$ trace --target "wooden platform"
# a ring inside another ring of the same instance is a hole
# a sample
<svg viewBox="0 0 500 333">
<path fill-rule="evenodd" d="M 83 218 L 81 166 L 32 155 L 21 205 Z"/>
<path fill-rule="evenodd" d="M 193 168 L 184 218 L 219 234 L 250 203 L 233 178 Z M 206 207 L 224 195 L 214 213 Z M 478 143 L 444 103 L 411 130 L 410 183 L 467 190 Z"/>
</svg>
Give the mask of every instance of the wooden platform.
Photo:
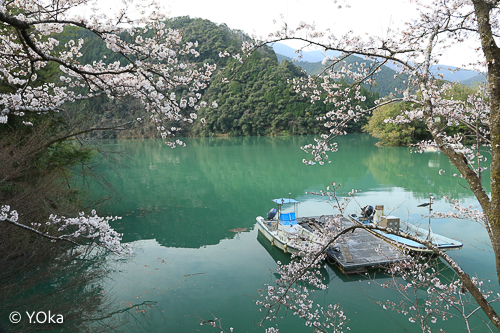
<svg viewBox="0 0 500 333">
<path fill-rule="evenodd" d="M 356 232 L 347 234 L 333 246 L 326 251 L 328 258 L 336 264 L 344 274 L 350 274 L 364 272 L 371 268 L 376 268 L 386 266 L 392 263 L 409 259 L 409 256 L 403 253 L 397 248 L 372 234 L 368 230 L 357 229 Z M 298 223 L 305 227 L 309 226 L 313 228 L 322 226 L 324 221 L 332 216 L 317 216 L 313 217 L 298 218 Z M 345 227 L 352 226 L 354 223 L 344 218 L 342 222 Z"/>
</svg>

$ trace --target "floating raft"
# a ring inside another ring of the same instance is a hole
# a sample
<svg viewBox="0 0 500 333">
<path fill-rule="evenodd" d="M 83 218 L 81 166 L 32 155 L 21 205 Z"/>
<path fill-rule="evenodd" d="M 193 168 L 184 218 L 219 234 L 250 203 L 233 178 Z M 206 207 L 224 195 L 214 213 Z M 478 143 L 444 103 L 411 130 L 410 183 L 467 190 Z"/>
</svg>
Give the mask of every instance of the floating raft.
<svg viewBox="0 0 500 333">
<path fill-rule="evenodd" d="M 333 246 L 326 250 L 329 259 L 333 260 L 344 274 L 351 274 L 365 272 L 369 269 L 382 267 L 411 258 L 396 247 L 377 237 L 368 231 L 363 229 L 356 229 L 355 233 L 349 233 L 345 235 Z M 310 229 L 322 228 L 326 219 L 334 217 L 333 216 L 319 216 L 298 218 L 298 223 L 304 227 Z M 348 227 L 354 225 L 353 222 L 343 218 L 343 227 Z"/>
</svg>

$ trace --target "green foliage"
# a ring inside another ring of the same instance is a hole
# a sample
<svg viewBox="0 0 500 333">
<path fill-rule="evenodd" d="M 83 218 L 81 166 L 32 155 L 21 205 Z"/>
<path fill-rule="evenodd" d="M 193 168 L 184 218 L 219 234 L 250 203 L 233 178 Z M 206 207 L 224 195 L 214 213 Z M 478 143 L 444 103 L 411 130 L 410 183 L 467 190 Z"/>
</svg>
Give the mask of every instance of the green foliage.
<svg viewBox="0 0 500 333">
<path fill-rule="evenodd" d="M 221 135 L 240 136 L 263 135 L 313 134 L 324 133 L 324 128 L 317 117 L 324 115 L 331 107 L 319 102 L 311 104 L 309 100 L 295 93 L 289 80 L 305 75 L 300 68 L 288 61 L 278 62 L 276 55 L 271 48 L 264 48 L 255 53 L 236 73 L 230 69 L 240 67 L 239 62 L 231 57 L 219 57 L 220 53 L 228 52 L 234 55 L 240 51 L 242 41 L 251 39 L 241 31 L 229 29 L 225 24 L 218 25 L 205 19 L 193 19 L 186 16 L 172 19 L 165 22 L 168 28 L 177 29 L 182 32 L 184 42 L 198 42 L 199 58 L 191 54 L 185 56 L 186 60 L 201 68 L 204 62 L 218 65 L 210 86 L 203 94 L 206 101 L 216 101 L 220 107 L 203 109 L 198 112 L 198 117 L 206 120 L 205 126 L 199 122 L 193 127 L 184 129 L 179 135 L 195 135 L 208 136 Z M 91 101 L 82 101 L 73 103 L 67 107 L 73 121 L 76 119 L 87 127 L 97 127 L 102 124 L 131 121 L 139 117 L 140 105 L 132 101 L 122 102 L 98 98 Z M 68 28 L 61 37 L 61 43 L 73 38 L 83 38 L 85 42 L 82 51 L 85 57 L 82 61 L 89 62 L 102 60 L 111 61 L 113 56 L 99 37 L 88 32 L 83 32 L 76 28 Z M 122 132 L 107 131 L 89 134 L 97 138 L 132 137 L 153 137 L 157 134 L 154 126 L 144 127 Z M 354 132 L 360 131 L 365 120 L 358 123 L 354 123 L 347 129 Z M 367 96 L 367 105 L 375 100 L 376 94 L 365 92 Z M 230 78 L 230 83 L 223 83 L 222 78 Z"/>
<path fill-rule="evenodd" d="M 218 69 L 213 78 L 210 86 L 204 95 L 206 101 L 218 101 L 218 109 L 205 108 L 198 112 L 198 116 L 206 120 L 206 125 L 196 124 L 188 134 L 207 136 L 220 135 L 241 136 L 295 134 L 315 133 L 320 127 L 316 117 L 325 113 L 326 107 L 322 105 L 312 105 L 307 101 L 295 94 L 287 80 L 303 75 L 298 68 L 289 62 L 278 63 L 276 56 L 271 48 L 264 48 L 257 52 L 235 73 L 230 69 L 239 67 L 239 62 L 232 58 L 220 58 L 219 53 L 229 52 L 234 55 L 240 49 L 242 41 L 250 38 L 240 31 L 233 31 L 224 25 L 218 25 L 206 20 L 181 17 L 168 22 L 167 25 L 182 31 L 184 40 L 192 42 L 199 42 L 200 59 L 189 59 L 193 61 L 216 63 Z M 230 78 L 230 83 L 223 83 L 222 78 Z"/>
<path fill-rule="evenodd" d="M 197 51 L 201 54 L 198 58 L 190 54 L 187 59 L 191 62 L 200 64 L 205 63 L 216 63 L 219 68 L 225 66 L 228 59 L 219 57 L 220 52 L 224 53 L 226 51 L 233 54 L 239 51 L 241 44 L 241 39 L 245 37 L 250 39 L 240 31 L 234 31 L 230 29 L 224 24 L 218 25 L 208 20 L 202 19 L 192 19 L 188 16 L 185 16 L 172 19 L 166 22 L 167 27 L 179 30 L 183 32 L 183 41 L 188 42 L 198 42 L 198 46 Z"/>
<path fill-rule="evenodd" d="M 386 123 L 384 119 L 394 118 L 404 110 L 411 110 L 411 104 L 406 102 L 401 102 L 399 103 L 388 104 L 378 108 L 374 111 L 372 116 L 369 120 L 368 124 L 363 127 L 364 130 L 373 136 L 381 140 L 380 144 L 391 146 L 406 146 L 417 141 L 417 136 L 420 140 L 425 134 L 425 126 L 422 122 L 414 121 L 403 125 L 399 124 Z"/>
<path fill-rule="evenodd" d="M 375 110 L 367 125 L 363 127 L 364 131 L 381 140 L 379 144 L 394 146 L 404 146 L 422 140 L 428 140 L 432 138 L 427 131 L 425 124 L 421 121 L 413 121 L 404 125 L 387 123 L 383 120 L 390 118 L 394 118 L 404 110 L 410 110 L 413 108 L 411 104 L 406 102 L 401 102 L 380 107 Z M 444 118 L 437 122 L 438 126 L 441 126 L 440 130 L 451 136 L 458 134 L 464 135 L 465 139 L 463 142 L 467 144 L 472 143 L 471 139 L 466 136 L 473 133 L 464 125 L 449 125 Z M 469 96 L 475 93 L 476 89 L 466 85 L 454 85 L 445 97 L 446 98 L 465 102 Z"/>
<path fill-rule="evenodd" d="M 296 93 L 289 82 L 294 78 L 304 76 L 300 68 L 288 61 L 278 62 L 275 52 L 269 47 L 263 48 L 253 54 L 241 67 L 237 60 L 230 58 L 219 58 L 219 52 L 237 53 L 243 39 L 249 38 L 240 31 L 231 31 L 224 25 L 218 26 L 210 21 L 183 17 L 171 21 L 172 27 L 181 29 L 187 41 L 198 41 L 201 56 L 199 61 L 214 60 L 219 70 L 214 76 L 211 84 L 205 93 L 204 98 L 209 101 L 218 101 L 218 109 L 207 108 L 199 111 L 198 116 L 206 120 L 205 126 L 199 123 L 195 125 L 189 134 L 205 136 L 224 135 L 236 136 L 306 134 L 324 133 L 324 127 L 317 117 L 322 116 L 330 110 L 329 106 L 322 103 L 311 104 L 309 100 Z M 368 95 L 367 104 L 372 103 L 377 96 L 366 91 L 363 92 Z M 354 124 L 348 129 L 352 131 L 361 131 L 361 124 Z M 223 83 L 222 78 L 230 78 L 230 83 Z M 232 71 L 237 68 L 237 72 Z"/>
<path fill-rule="evenodd" d="M 376 84 L 370 85 L 365 85 L 364 87 L 368 92 L 377 93 L 380 97 L 384 97 L 388 96 L 396 90 L 394 89 L 402 90 L 406 89 L 405 81 L 408 77 L 400 75 L 395 79 L 394 76 L 398 73 L 387 66 L 383 66 L 381 70 L 377 75 L 376 80 Z M 318 75 L 323 72 L 326 66 L 321 63 L 323 62 L 315 62 L 295 61 L 292 63 L 299 67 L 309 75 Z M 369 60 L 365 60 L 357 56 L 351 55 L 345 59 L 346 65 L 357 63 L 365 63 L 368 67 L 374 63 Z M 281 55 L 276 55 L 280 61 L 285 60 L 291 61 L 291 58 Z"/>
<path fill-rule="evenodd" d="M 195 126 L 195 133 L 199 135 L 214 135 L 225 134 L 234 136 L 298 134 L 318 133 L 322 126 L 315 118 L 326 113 L 327 107 L 323 103 L 312 104 L 294 92 L 291 85 L 286 81 L 303 74 L 291 63 L 286 61 L 279 64 L 273 52 L 269 49 L 264 49 L 255 54 L 241 67 L 228 84 L 222 82 L 222 77 L 230 77 L 233 73 L 228 69 L 220 72 L 215 77 L 205 96 L 209 100 L 217 100 L 219 107 L 215 109 L 204 109 L 199 112 L 199 117 L 206 118 L 206 126 Z M 227 67 L 238 66 L 234 59 Z"/>
</svg>

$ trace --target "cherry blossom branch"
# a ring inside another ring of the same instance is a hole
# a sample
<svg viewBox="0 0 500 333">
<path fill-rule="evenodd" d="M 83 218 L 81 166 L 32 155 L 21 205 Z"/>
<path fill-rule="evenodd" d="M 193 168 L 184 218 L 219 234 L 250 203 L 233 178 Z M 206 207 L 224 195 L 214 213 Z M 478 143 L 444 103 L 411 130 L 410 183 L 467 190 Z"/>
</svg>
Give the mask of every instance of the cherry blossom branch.
<svg viewBox="0 0 500 333">
<path fill-rule="evenodd" d="M 292 40 L 301 41 L 307 43 L 307 46 L 304 46 L 304 48 L 308 46 L 315 46 L 325 50 L 326 51 L 337 51 L 345 53 L 349 55 L 354 55 L 370 57 L 382 57 L 389 61 L 393 61 L 399 63 L 408 68 L 413 68 L 412 64 L 394 56 L 401 54 L 412 53 L 416 51 L 415 49 L 391 50 L 388 49 L 384 42 L 381 47 L 377 49 L 371 48 L 374 51 L 369 51 L 368 49 L 354 48 L 351 50 L 339 46 L 337 47 L 331 44 L 326 44 L 312 39 L 301 37 L 287 36 L 289 35 L 282 36 L 275 34 L 277 37 L 257 45 L 256 48 L 260 47 L 265 44 L 270 44 L 274 43 L 288 40 Z M 391 55 L 387 56 L 385 53 L 377 52 L 375 50 L 389 51 Z M 307 26 L 304 22 L 302 29 L 303 29 Z"/>
<path fill-rule="evenodd" d="M 408 234 L 395 231 L 387 227 L 368 225 L 353 225 L 345 228 L 341 222 L 342 217 L 338 217 L 332 221 L 326 223 L 321 233 L 315 232 L 314 242 L 306 245 L 294 235 L 290 234 L 291 244 L 301 252 L 292 255 L 293 261 L 287 265 L 283 265 L 279 262 L 278 273 L 282 276 L 277 281 L 277 287 L 267 285 L 267 296 L 263 296 L 265 300 L 256 302 L 265 308 L 267 312 L 261 323 L 266 320 L 275 318 L 282 306 L 292 310 L 301 317 L 307 319 L 307 322 L 322 332 L 319 314 L 310 312 L 306 309 L 313 303 L 305 301 L 310 292 L 307 288 L 296 286 L 300 282 L 308 283 L 320 289 L 327 288 L 318 278 L 320 274 L 317 270 L 319 261 L 323 259 L 325 251 L 344 235 L 354 232 L 358 229 L 371 230 L 379 230 L 392 234 L 404 237 L 423 245 L 432 250 L 434 254 L 442 258 L 455 272 L 463 285 L 470 293 L 482 311 L 486 313 L 491 322 L 499 329 L 500 325 L 497 314 L 491 305 L 492 301 L 487 300 L 490 294 L 481 290 L 476 278 L 472 278 L 460 268 L 458 264 L 448 255 L 430 242 Z M 334 207 L 343 212 L 347 204 L 339 201 L 336 191 L 340 188 L 340 184 L 333 183 L 326 190 L 315 193 L 310 193 L 325 196 L 329 196 L 334 203 Z M 420 324 L 423 328 L 430 317 L 429 312 L 421 313 L 419 308 L 415 307 Z M 336 313 L 330 316 L 343 318 L 343 313 L 336 307 Z M 409 267 L 414 264 L 403 263 L 392 267 Z M 404 275 L 411 278 L 420 279 L 418 275 L 410 273 Z M 436 287 L 442 286 L 437 281 L 431 279 Z M 467 323 L 469 317 L 462 311 L 464 319 Z M 443 300 L 452 306 L 453 301 L 447 299 Z M 348 196 L 353 198 L 355 191 L 351 191 Z M 440 291 L 435 288 L 434 292 L 439 295 Z M 412 302 L 405 293 L 404 298 Z M 471 210 L 464 209 L 465 213 Z"/>
<path fill-rule="evenodd" d="M 388 283 L 381 283 L 382 287 L 396 290 L 404 300 L 397 303 L 390 301 L 377 303 L 385 309 L 395 310 L 405 315 L 411 314 L 409 322 L 418 322 L 423 332 L 430 331 L 429 322 L 436 324 L 438 318 L 445 320 L 453 316 L 460 317 L 449 310 L 454 309 L 459 313 L 465 323 L 468 332 L 470 332 L 469 318 L 482 308 L 475 305 L 470 311 L 470 299 L 466 295 L 466 290 L 461 280 L 454 277 L 448 280 L 442 272 L 449 267 L 439 269 L 438 265 L 431 264 L 431 258 L 416 257 L 407 261 L 396 263 L 389 267 L 388 272 L 392 276 Z M 494 293 L 482 289 L 483 282 L 473 276 L 472 281 L 483 294 L 486 299 Z M 498 293 L 496 298 L 487 302 L 490 304 L 500 300 Z M 418 292 L 423 290 L 423 295 Z"/>
<path fill-rule="evenodd" d="M 60 240 L 69 242 L 75 245 L 82 245 L 71 239 L 64 236 L 59 236 L 55 237 L 47 234 L 35 229 L 25 225 L 17 222 L 12 218 L 8 218 L 4 220 L 4 221 L 14 225 L 18 227 L 23 228 L 39 235 L 45 238 L 47 238 L 53 241 L 57 241 Z M 2 220 L 1 216 L 0 218 L 0 222 Z"/>
<path fill-rule="evenodd" d="M 109 222 L 121 219 L 120 217 L 98 217 L 94 209 L 89 216 L 81 212 L 79 217 L 75 218 L 58 217 L 52 214 L 45 224 L 48 227 L 53 226 L 57 227 L 58 232 L 67 231 L 71 233 L 54 236 L 50 235 L 48 231 L 43 232 L 38 229 L 43 225 L 39 223 L 32 223 L 33 227 L 27 226 L 18 222 L 19 216 L 16 210 L 11 210 L 10 206 L 3 204 L 0 208 L 0 222 L 4 222 L 9 223 L 54 241 L 65 241 L 77 245 L 84 245 L 76 241 L 81 237 L 92 242 L 99 246 L 112 252 L 130 254 L 131 250 L 130 246 L 121 244 L 122 234 L 120 234 L 110 227 Z"/>
<path fill-rule="evenodd" d="M 465 287 L 471 294 L 481 309 L 488 317 L 495 327 L 500 330 L 500 321 L 496 312 L 492 307 L 490 303 L 485 297 L 472 278 L 466 273 L 462 269 L 451 257 L 430 242 L 408 234 L 403 234 L 402 236 L 425 246 L 432 251 L 436 255 L 440 257 L 453 269 L 460 279 Z M 279 297 L 272 298 L 274 304 L 279 306 L 288 304 L 286 301 L 288 293 L 293 290 L 292 285 L 298 281 L 301 281 L 309 269 L 314 268 L 317 263 L 318 259 L 323 258 L 324 251 L 338 240 L 343 235 L 353 232 L 358 229 L 373 230 L 379 230 L 388 233 L 401 236 L 401 233 L 398 233 L 390 228 L 380 226 L 366 225 L 353 225 L 339 231 L 324 244 L 321 249 L 314 252 L 310 258 L 306 257 L 307 259 L 306 264 L 298 267 L 294 272 L 293 277 L 288 284 L 280 293 Z M 273 305 L 267 305 L 268 311 L 271 311 Z M 269 313 L 263 320 L 270 318 Z M 302 251 L 300 255 L 305 256 Z M 262 305 L 267 303 L 257 303 Z"/>
<path fill-rule="evenodd" d="M 149 18 L 143 17 L 137 20 L 142 26 L 117 27 L 117 24 L 132 22 L 125 11 L 120 12 L 115 22 L 101 23 L 97 20 L 73 19 L 67 17 L 67 11 L 74 6 L 83 5 L 88 1 L 69 3 L 61 7 L 49 1 L 46 7 L 42 8 L 28 2 L 20 15 L 15 2 L 6 4 L 0 16 L 0 22 L 4 22 L 6 31 L 0 38 L 11 56 L 0 58 L 0 77 L 13 87 L 22 87 L 13 93 L 0 94 L 0 123 L 6 123 L 9 115 L 23 116 L 25 112 L 46 112 L 50 110 L 63 111 L 62 105 L 66 102 L 86 98 L 91 98 L 104 93 L 111 99 L 130 96 L 138 99 L 144 106 L 145 111 L 151 114 L 151 120 L 157 124 L 163 138 L 167 139 L 170 146 L 175 148 L 176 142 L 172 142 L 169 138 L 175 135 L 173 130 L 168 130 L 162 125 L 174 121 L 192 123 L 196 118 L 189 109 L 196 111 L 208 106 L 199 92 L 207 87 L 216 65 L 206 65 L 198 69 L 192 64 L 179 62 L 182 56 L 191 55 L 196 57 L 200 55 L 195 49 L 197 43 L 182 43 L 182 35 L 179 31 L 165 28 L 165 24 L 157 19 L 162 18 L 155 2 L 149 9 L 152 14 Z M 123 66 L 118 62 L 106 63 L 105 59 L 89 64 L 80 64 L 79 59 L 84 41 L 68 41 L 63 47 L 55 48 L 60 45 L 56 35 L 62 32 L 65 25 L 75 26 L 90 31 L 104 42 L 110 51 L 121 56 L 127 63 Z M 35 72 L 49 63 L 58 63 L 63 74 L 58 83 L 37 85 Z M 179 87 L 184 87 L 187 94 L 183 96 L 171 93 Z M 154 32 L 151 39 L 144 34 L 147 30 Z M 81 96 L 77 91 L 90 91 L 86 96 Z M 131 36 L 128 42 L 121 35 Z M 103 12 L 98 15 L 104 18 Z M 217 107 L 213 102 L 211 107 Z"/>
</svg>

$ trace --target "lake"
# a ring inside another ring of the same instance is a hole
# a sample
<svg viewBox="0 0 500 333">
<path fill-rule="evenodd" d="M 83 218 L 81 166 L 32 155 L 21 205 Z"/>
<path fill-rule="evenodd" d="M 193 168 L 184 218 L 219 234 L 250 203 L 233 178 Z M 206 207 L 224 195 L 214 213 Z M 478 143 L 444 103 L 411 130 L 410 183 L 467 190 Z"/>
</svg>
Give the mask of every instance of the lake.
<svg viewBox="0 0 500 333">
<path fill-rule="evenodd" d="M 435 210 L 449 211 L 449 203 L 442 199 L 441 192 L 467 203 L 475 203 L 471 193 L 462 186 L 463 180 L 451 176 L 455 171 L 442 153 L 415 154 L 403 147 L 375 147 L 376 140 L 369 136 L 357 134 L 339 138 L 339 152 L 330 155 L 333 162 L 329 164 L 306 166 L 301 161 L 309 156 L 300 150 L 300 146 L 312 142 L 312 137 L 189 138 L 185 140 L 187 147 L 171 149 L 161 141 L 149 140 L 106 141 L 105 148 L 128 154 L 120 165 L 110 167 L 103 161 L 100 169 L 122 199 L 101 209 L 101 213 L 124 217 L 113 225 L 133 247 L 134 253 L 129 259 L 110 255 L 109 262 L 116 270 L 106 282 L 106 287 L 122 307 L 137 305 L 137 310 L 128 312 L 130 323 L 122 328 L 135 332 L 220 332 L 211 326 L 200 326 L 200 321 L 218 318 L 228 332 L 230 326 L 237 332 L 264 332 L 258 325 L 263 316 L 255 302 L 258 298 L 258 290 L 276 278 L 273 274 L 278 260 L 287 261 L 287 255 L 272 247 L 268 241 L 258 235 L 255 218 L 275 207 L 270 199 L 290 196 L 300 201 L 298 216 L 309 216 L 335 213 L 322 197 L 307 195 L 306 192 L 324 190 L 332 181 L 342 184 L 345 192 L 355 189 L 360 191 L 348 208 L 348 212 L 360 213 L 360 206 L 383 204 L 387 212 L 415 223 L 427 223 L 427 209 L 416 206 L 427 201 L 430 192 L 436 197 Z M 397 293 L 377 285 L 387 280 L 382 272 L 372 272 L 372 279 L 357 275 L 345 277 L 333 266 L 327 266 L 322 272 L 329 281 L 329 289 L 315 293 L 316 301 L 322 305 L 339 302 L 347 315 L 351 332 L 420 332 L 419 326 L 409 322 L 407 316 L 382 309 L 375 301 L 399 300 Z M 476 274 L 482 279 L 495 281 L 494 258 L 488 251 L 486 231 L 477 224 L 469 221 L 446 219 L 432 221 L 433 231 L 463 241 L 463 250 L 449 252 L 471 275 Z M 310 332 L 302 320 L 289 313 L 278 324 L 281 332 Z M 460 331 L 464 325 L 458 320 L 450 320 L 432 325 L 436 330 L 441 327 L 447 331 Z M 99 187 L 92 187 L 95 197 L 101 194 Z M 439 169 L 447 170 L 444 176 L 438 176 Z M 495 282 L 485 283 L 495 289 Z M 275 325 L 266 321 L 265 327 Z M 485 328 L 479 325 L 478 332 Z"/>
</svg>

